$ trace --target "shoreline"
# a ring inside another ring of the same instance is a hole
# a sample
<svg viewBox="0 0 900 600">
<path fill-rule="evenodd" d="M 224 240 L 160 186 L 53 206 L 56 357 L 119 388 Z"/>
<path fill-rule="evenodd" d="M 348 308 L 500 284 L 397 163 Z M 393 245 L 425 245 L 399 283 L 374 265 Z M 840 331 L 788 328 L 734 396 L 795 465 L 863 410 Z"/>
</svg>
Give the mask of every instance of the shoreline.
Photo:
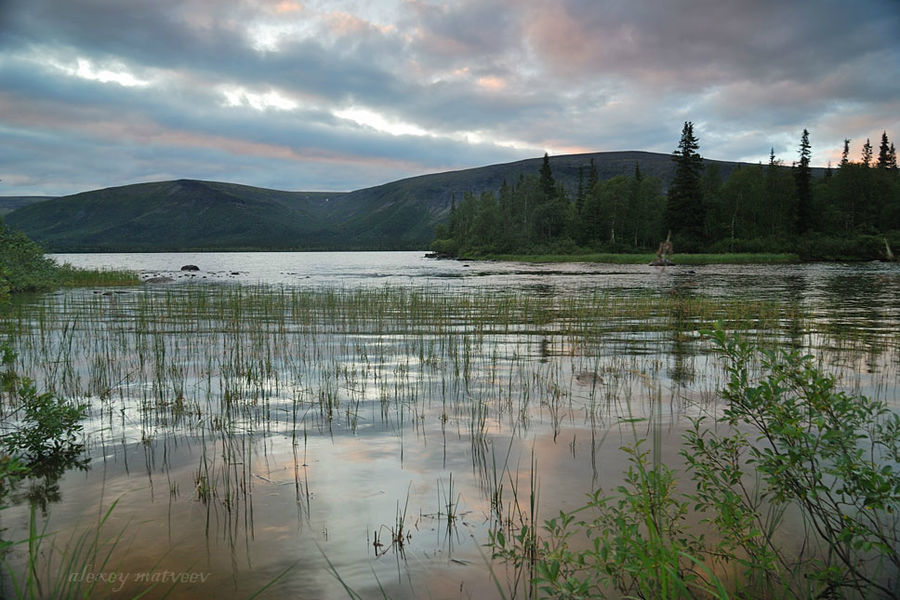
<svg viewBox="0 0 900 600">
<path fill-rule="evenodd" d="M 582 262 L 616 264 L 644 264 L 649 265 L 659 257 L 654 253 L 635 254 L 591 253 L 574 255 L 568 254 L 492 254 L 479 257 L 459 257 L 453 259 L 460 260 L 482 261 L 484 260 L 495 261 L 538 263 L 573 263 Z M 719 264 L 794 264 L 803 262 L 796 253 L 743 253 L 725 254 L 703 253 L 701 254 L 681 254 L 674 256 L 669 266 Z M 452 258 L 435 256 L 435 258 Z"/>
</svg>

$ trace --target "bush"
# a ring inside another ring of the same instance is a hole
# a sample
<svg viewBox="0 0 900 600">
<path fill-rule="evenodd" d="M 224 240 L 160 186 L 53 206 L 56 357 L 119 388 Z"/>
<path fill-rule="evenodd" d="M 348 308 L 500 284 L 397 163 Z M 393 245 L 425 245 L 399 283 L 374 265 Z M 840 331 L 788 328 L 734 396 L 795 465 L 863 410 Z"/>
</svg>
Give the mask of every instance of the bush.
<svg viewBox="0 0 900 600">
<path fill-rule="evenodd" d="M 54 261 L 44 256 L 44 252 L 42 248 L 27 237 L 24 233 L 11 230 L 4 224 L 0 222 L 0 289 L 0 294 L 4 288 L 11 293 L 46 290 L 51 289 L 57 284 L 57 266 Z"/>
<path fill-rule="evenodd" d="M 430 245 L 430 250 L 445 256 L 456 256 L 458 249 L 457 243 L 453 239 L 447 238 L 445 239 L 435 239 Z"/>
<path fill-rule="evenodd" d="M 496 530 L 490 538 L 495 556 L 531 566 L 531 582 L 537 591 L 550 597 L 578 598 L 601 597 L 612 591 L 634 598 L 730 597 L 755 598 L 897 597 L 900 569 L 900 417 L 881 402 L 837 391 L 834 377 L 818 370 L 812 357 L 794 352 L 764 352 L 727 337 L 721 329 L 711 334 L 727 362 L 729 380 L 721 395 L 729 402 L 716 428 L 706 428 L 702 418 L 694 421 L 682 452 L 694 485 L 693 493 L 676 493 L 674 472 L 641 449 L 641 441 L 626 449 L 631 465 L 622 484 L 612 494 L 595 491 L 584 506 L 545 522 L 541 541 L 527 525 L 517 537 Z M 787 512 L 801 515 L 807 536 L 798 555 L 779 547 L 776 532 Z M 716 530 L 713 542 L 691 532 L 686 515 L 693 510 Z M 715 573 L 733 573 L 738 579 L 727 588 Z M 761 364 L 762 375 L 751 378 L 751 365 Z"/>
<path fill-rule="evenodd" d="M 85 468 L 87 461 L 81 458 L 84 447 L 77 437 L 82 429 L 81 422 L 87 412 L 87 404 L 76 405 L 57 398 L 50 393 L 39 394 L 32 380 L 18 377 L 13 368 L 16 354 L 4 343 L 0 348 L 0 361 L 5 369 L 0 374 L 0 390 L 8 395 L 11 403 L 20 414 L 19 422 L 13 430 L 0 436 L 0 445 L 6 453 L 0 457 L 0 501 L 22 477 L 38 477 L 44 479 L 44 488 L 51 491 L 61 474 L 71 467 Z"/>
<path fill-rule="evenodd" d="M 48 392 L 38 394 L 33 381 L 26 378 L 21 381 L 18 393 L 19 410 L 23 411 L 21 423 L 17 429 L 2 436 L 0 442 L 11 454 L 15 454 L 32 466 L 56 457 L 73 458 L 82 452 L 84 446 L 78 442 L 77 434 L 83 429 L 80 423 L 86 413 L 87 405 L 74 405 L 57 398 Z"/>
<path fill-rule="evenodd" d="M 842 588 L 864 593 L 875 591 L 893 598 L 900 568 L 900 476 L 896 466 L 900 460 L 900 417 L 881 402 L 836 390 L 834 376 L 820 372 L 811 356 L 792 351 L 778 353 L 755 350 L 737 340 L 728 340 L 721 328 L 712 335 L 728 362 L 729 381 L 722 393 L 728 404 L 721 420 L 727 427 L 725 433 L 703 429 L 699 420 L 688 434 L 684 453 L 697 485 L 697 508 L 711 514 L 723 538 L 717 551 L 733 556 L 737 549 L 747 553 L 745 574 L 759 583 L 780 565 L 789 565 L 791 558 L 772 547 L 772 533 L 777 523 L 765 515 L 766 508 L 794 508 L 802 515 L 812 537 L 813 548 L 820 551 L 803 564 L 806 582 L 816 587 L 816 595 L 827 596 Z M 751 464 L 760 478 L 762 494 L 745 488 L 742 470 Z M 749 365 L 759 358 L 765 376 L 757 381 L 750 380 Z M 748 428 L 754 432 L 752 442 L 746 432 Z"/>
</svg>

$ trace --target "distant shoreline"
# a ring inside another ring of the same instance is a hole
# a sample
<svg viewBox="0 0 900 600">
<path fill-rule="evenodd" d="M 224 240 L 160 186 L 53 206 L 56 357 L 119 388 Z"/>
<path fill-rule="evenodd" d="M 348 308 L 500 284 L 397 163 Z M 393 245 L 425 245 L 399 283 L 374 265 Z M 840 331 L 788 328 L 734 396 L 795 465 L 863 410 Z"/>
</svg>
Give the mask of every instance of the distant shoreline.
<svg viewBox="0 0 900 600">
<path fill-rule="evenodd" d="M 572 255 L 564 254 L 507 254 L 487 255 L 475 258 L 469 258 L 465 260 L 488 260 L 537 263 L 562 263 L 583 262 L 617 264 L 649 264 L 658 258 L 654 253 L 631 254 L 598 253 Z M 730 264 L 789 264 L 802 262 L 797 254 L 789 253 L 738 253 L 722 254 L 704 253 L 702 254 L 685 254 L 675 255 L 672 259 L 673 266 L 682 265 Z"/>
</svg>

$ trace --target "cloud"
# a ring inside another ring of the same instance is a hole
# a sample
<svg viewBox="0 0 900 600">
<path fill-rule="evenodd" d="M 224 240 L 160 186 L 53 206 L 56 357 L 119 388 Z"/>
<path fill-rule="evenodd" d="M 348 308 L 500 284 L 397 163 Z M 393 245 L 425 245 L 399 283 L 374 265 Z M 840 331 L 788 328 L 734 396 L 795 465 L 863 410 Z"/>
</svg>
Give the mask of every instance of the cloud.
<svg viewBox="0 0 900 600">
<path fill-rule="evenodd" d="M 126 10 L 115 0 L 12 0 L 0 12 L 0 131 L 24 149 L 16 156 L 7 149 L 0 170 L 4 194 L 58 194 L 158 177 L 224 178 L 246 184 L 294 189 L 352 189 L 427 172 L 508 161 L 553 152 L 632 149 L 671 152 L 685 119 L 696 122 L 703 156 L 731 160 L 766 160 L 770 146 L 789 163 L 803 127 L 811 129 L 815 161 L 825 162 L 844 139 L 900 135 L 900 42 L 900 11 L 883 2 L 730 2 L 695 0 L 663 3 L 583 0 L 460 0 L 450 3 L 427 0 L 131 0 Z"/>
</svg>

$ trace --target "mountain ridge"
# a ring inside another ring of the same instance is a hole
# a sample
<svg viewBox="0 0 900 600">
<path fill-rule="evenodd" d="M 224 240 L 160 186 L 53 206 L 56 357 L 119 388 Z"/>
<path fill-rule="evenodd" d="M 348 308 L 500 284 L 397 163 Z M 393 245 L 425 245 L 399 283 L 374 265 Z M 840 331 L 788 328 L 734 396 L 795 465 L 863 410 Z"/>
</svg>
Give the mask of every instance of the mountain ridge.
<svg viewBox="0 0 900 600">
<path fill-rule="evenodd" d="M 520 177 L 537 176 L 543 158 L 538 157 L 505 163 L 420 175 L 350 192 L 311 192 L 275 190 L 233 183 L 184 179 L 132 184 L 100 189 L 29 203 L 6 214 L 6 222 L 23 231 L 51 252 L 75 251 L 278 250 L 391 250 L 427 248 L 436 225 L 445 219 L 454 198 L 461 199 L 464 194 L 498 190 L 504 180 L 512 184 Z M 638 164 L 643 175 L 659 177 L 666 187 L 674 170 L 672 155 L 639 151 L 623 151 L 549 156 L 555 180 L 573 192 L 577 186 L 579 167 L 585 171 L 593 158 L 600 180 L 633 173 Z M 724 179 L 734 169 L 757 164 L 704 159 L 704 164 L 715 164 Z"/>
</svg>

